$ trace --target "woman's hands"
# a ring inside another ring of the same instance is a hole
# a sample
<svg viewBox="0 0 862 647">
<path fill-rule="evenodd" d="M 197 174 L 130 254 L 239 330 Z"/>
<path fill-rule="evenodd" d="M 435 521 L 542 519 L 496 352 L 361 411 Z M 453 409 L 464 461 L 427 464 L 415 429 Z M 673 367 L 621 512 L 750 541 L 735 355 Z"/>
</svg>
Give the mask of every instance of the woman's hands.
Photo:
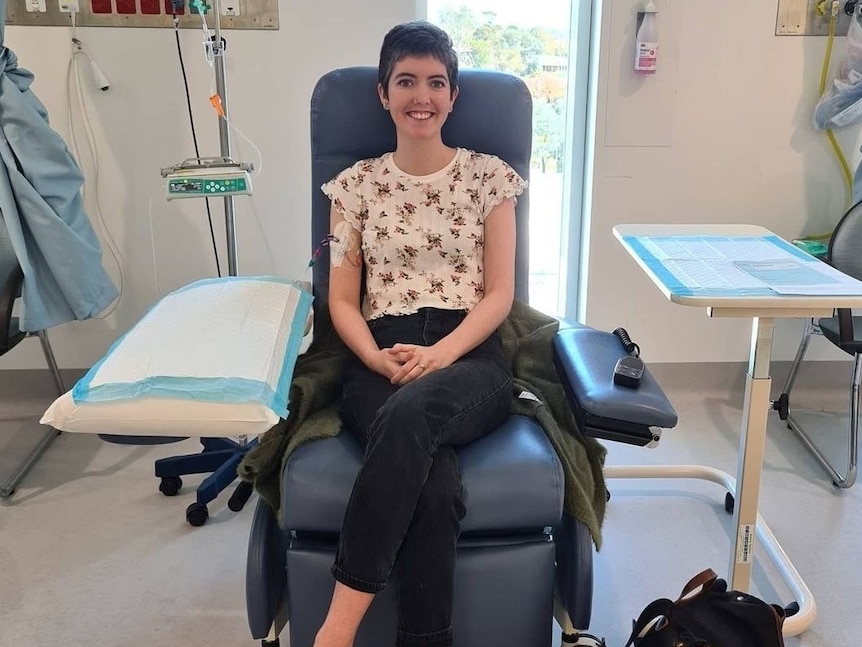
<svg viewBox="0 0 862 647">
<path fill-rule="evenodd" d="M 390 373 L 377 371 L 390 379 L 391 383 L 403 386 L 408 383 L 423 376 L 452 364 L 453 359 L 448 358 L 441 348 L 436 345 L 432 346 L 425 346 L 399 343 L 389 348 L 381 349 L 382 360 L 381 365 L 390 368 L 394 366 L 394 370 Z"/>
</svg>

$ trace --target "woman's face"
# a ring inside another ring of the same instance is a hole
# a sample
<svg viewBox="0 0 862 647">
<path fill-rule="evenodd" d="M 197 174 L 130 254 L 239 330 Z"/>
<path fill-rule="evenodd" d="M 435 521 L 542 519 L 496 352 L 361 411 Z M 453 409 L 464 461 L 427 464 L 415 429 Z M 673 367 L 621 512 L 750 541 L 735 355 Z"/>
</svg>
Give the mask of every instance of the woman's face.
<svg viewBox="0 0 862 647">
<path fill-rule="evenodd" d="M 395 124 L 399 136 L 420 139 L 439 137 L 441 129 L 454 103 L 458 90 L 450 87 L 445 65 L 432 56 L 415 57 L 409 56 L 395 63 L 389 82 L 387 98 L 382 87 L 378 85 L 378 92 L 384 107 L 388 109 Z"/>
</svg>

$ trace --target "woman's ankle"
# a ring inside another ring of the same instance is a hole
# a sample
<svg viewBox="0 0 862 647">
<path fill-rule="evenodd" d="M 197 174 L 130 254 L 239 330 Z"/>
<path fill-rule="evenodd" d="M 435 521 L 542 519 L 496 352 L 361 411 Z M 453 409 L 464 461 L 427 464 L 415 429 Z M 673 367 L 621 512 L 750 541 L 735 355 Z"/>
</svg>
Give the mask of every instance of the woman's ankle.
<svg viewBox="0 0 862 647">
<path fill-rule="evenodd" d="M 324 623 L 316 635 L 313 647 L 353 647 L 354 640 L 354 636 L 338 630 L 330 628 Z"/>
</svg>

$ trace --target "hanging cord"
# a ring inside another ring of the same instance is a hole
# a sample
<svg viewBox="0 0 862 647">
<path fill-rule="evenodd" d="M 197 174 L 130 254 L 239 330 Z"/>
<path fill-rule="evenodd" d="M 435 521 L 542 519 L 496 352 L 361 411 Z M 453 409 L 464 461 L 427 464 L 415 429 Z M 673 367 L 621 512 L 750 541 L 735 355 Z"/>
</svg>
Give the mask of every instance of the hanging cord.
<svg viewBox="0 0 862 647">
<path fill-rule="evenodd" d="M 836 25 L 840 4 L 837 0 L 833 0 L 831 4 L 828 38 L 820 79 L 818 96 L 823 96 L 826 87 L 834 42 Z M 841 167 L 847 190 L 844 211 L 848 210 L 851 205 L 853 190 L 853 173 L 832 129 L 828 128 L 825 131 Z M 817 240 L 824 240 L 830 238 L 832 234 L 830 232 L 813 236 L 809 236 L 806 238 Z M 824 16 L 828 0 L 822 0 L 817 6 L 817 12 Z M 852 20 L 857 19 L 854 12 Z"/>
<path fill-rule="evenodd" d="M 627 353 L 634 357 L 639 357 L 640 353 L 639 346 L 633 342 L 624 328 L 620 327 L 613 331 L 613 334 L 619 338 L 623 345 Z"/>
<path fill-rule="evenodd" d="M 613 334 L 619 338 L 628 355 L 622 357 L 617 360 L 613 373 L 613 384 L 633 389 L 638 389 L 645 371 L 645 367 L 644 362 L 639 358 L 640 350 L 637 344 L 633 342 L 624 328 L 621 327 L 614 330 Z"/>
<path fill-rule="evenodd" d="M 174 30 L 178 57 L 182 75 L 191 130 L 196 159 L 200 157 L 199 147 L 196 134 L 196 129 L 191 101 L 187 75 L 184 63 L 184 59 L 181 45 L 179 29 L 179 19 L 176 13 L 176 6 L 173 1 L 171 4 Z M 218 251 L 214 230 L 211 207 L 209 198 L 205 196 L 205 202 L 211 240 L 216 266 L 218 278 L 222 276 Z"/>
<path fill-rule="evenodd" d="M 82 42 L 78 37 L 76 12 L 71 12 L 72 40 L 72 51 L 67 69 L 66 83 L 68 126 L 71 152 L 83 170 L 83 161 L 81 156 L 74 124 L 72 99 L 73 85 L 86 136 L 87 147 L 93 163 L 92 189 L 94 212 L 108 249 L 117 267 L 118 285 L 118 296 L 106 310 L 92 317 L 96 319 L 105 319 L 115 311 L 124 293 L 124 278 L 120 252 L 104 219 L 100 198 L 100 168 L 98 151 L 84 97 L 78 62 L 82 56 L 94 65 L 92 57 L 84 48 Z M 86 177 L 80 193 L 84 204 L 88 195 Z"/>
</svg>

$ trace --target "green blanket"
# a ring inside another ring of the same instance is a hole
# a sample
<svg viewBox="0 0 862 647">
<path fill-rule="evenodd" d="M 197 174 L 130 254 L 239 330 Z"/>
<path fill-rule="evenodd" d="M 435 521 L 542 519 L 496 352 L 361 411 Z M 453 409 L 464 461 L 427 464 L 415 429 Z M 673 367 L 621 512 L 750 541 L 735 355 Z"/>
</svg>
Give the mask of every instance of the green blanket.
<svg viewBox="0 0 862 647">
<path fill-rule="evenodd" d="M 594 439 L 583 437 L 578 428 L 553 364 L 552 340 L 559 327 L 558 321 L 516 301 L 509 316 L 499 329 L 506 355 L 512 362 L 514 381 L 512 413 L 531 416 L 541 424 L 560 458 L 565 476 L 565 512 L 586 524 L 597 547 L 601 546 L 601 527 L 605 511 L 606 491 L 602 470 L 606 450 Z M 251 483 L 278 514 L 280 510 L 280 479 L 284 463 L 293 450 L 304 442 L 337 435 L 341 427 L 337 406 L 341 388 L 341 369 L 349 352 L 334 330 L 325 311 L 318 314 L 312 345 L 297 361 L 290 392 L 290 414 L 261 437 L 259 444 L 247 453 L 238 469 L 239 477 Z"/>
</svg>

